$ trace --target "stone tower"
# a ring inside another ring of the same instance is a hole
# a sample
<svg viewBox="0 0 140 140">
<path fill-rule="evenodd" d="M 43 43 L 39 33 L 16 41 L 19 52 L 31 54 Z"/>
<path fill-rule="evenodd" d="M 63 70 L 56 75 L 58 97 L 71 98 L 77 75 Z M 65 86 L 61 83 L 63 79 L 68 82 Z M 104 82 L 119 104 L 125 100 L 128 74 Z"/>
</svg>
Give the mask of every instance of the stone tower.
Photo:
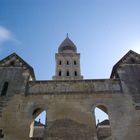
<svg viewBox="0 0 140 140">
<path fill-rule="evenodd" d="M 77 53 L 77 49 L 74 43 L 69 39 L 68 35 L 67 33 L 67 37 L 64 40 L 60 45 L 58 49 L 58 53 L 56 53 L 55 57 L 56 63 L 55 77 L 54 75 L 53 78 L 55 80 L 78 80 L 83 79 L 83 76 L 81 76 L 80 63 L 80 53 Z"/>
</svg>

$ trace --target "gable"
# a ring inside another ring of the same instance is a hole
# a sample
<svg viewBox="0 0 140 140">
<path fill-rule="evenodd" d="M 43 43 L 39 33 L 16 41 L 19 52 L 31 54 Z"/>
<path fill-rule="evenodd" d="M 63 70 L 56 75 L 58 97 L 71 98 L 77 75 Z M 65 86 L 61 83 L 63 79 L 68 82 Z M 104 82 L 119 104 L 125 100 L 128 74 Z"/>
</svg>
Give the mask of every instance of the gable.
<svg viewBox="0 0 140 140">
<path fill-rule="evenodd" d="M 140 55 L 137 53 L 131 50 L 127 53 L 127 54 L 120 59 L 113 67 L 112 72 L 110 78 L 117 77 L 117 71 L 122 65 L 129 64 L 140 64 Z"/>
<path fill-rule="evenodd" d="M 12 53 L 12 54 L 8 56 L 0 61 L 0 67 L 20 67 L 24 69 L 22 70 L 29 72 L 31 74 L 31 78 L 34 80 L 35 80 L 35 76 L 33 68 L 19 56 L 15 53 Z"/>
</svg>

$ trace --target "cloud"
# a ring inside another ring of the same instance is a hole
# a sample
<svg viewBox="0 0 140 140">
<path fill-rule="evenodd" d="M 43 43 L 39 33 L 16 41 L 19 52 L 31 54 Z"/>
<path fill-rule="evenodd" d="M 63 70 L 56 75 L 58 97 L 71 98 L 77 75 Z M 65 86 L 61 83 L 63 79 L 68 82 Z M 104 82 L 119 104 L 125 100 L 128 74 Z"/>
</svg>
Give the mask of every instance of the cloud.
<svg viewBox="0 0 140 140">
<path fill-rule="evenodd" d="M 13 33 L 8 29 L 3 26 L 0 25 L 0 44 L 2 44 L 6 42 L 10 42 L 8 41 L 15 43 L 19 45 L 20 44 L 21 44 L 19 40 L 17 40 Z"/>
<path fill-rule="evenodd" d="M 12 38 L 12 34 L 11 31 L 2 26 L 0 26 L 0 43 L 2 43 L 12 40 L 13 36 Z"/>
</svg>

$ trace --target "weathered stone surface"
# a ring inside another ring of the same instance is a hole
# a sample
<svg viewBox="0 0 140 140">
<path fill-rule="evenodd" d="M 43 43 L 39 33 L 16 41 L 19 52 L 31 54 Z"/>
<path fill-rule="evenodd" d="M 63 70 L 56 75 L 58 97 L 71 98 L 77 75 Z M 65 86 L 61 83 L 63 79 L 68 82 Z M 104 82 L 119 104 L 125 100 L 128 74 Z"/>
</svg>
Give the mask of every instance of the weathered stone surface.
<svg viewBox="0 0 140 140">
<path fill-rule="evenodd" d="M 62 140 L 68 139 L 69 140 L 83 140 L 87 139 L 92 140 L 94 139 L 93 130 L 89 128 L 85 124 L 81 124 L 75 121 L 68 119 L 60 119 L 52 122 L 48 122 L 47 137 L 47 139 Z"/>
<path fill-rule="evenodd" d="M 10 66 L 0 66 L 0 92 L 2 89 L 5 81 L 9 83 L 8 88 L 4 97 L 0 95 L 0 129 L 1 140 L 29 140 L 32 138 L 29 138 L 30 126 L 34 119 L 40 112 L 45 110 L 47 113 L 47 124 L 44 135 L 43 139 L 46 140 L 101 140 L 97 138 L 97 132 L 95 122 L 95 116 L 94 111 L 96 106 L 103 106 L 107 108 L 108 115 L 110 120 L 111 136 L 103 139 L 106 140 L 139 140 L 140 136 L 140 108 L 139 110 L 140 102 L 140 62 L 139 64 L 140 57 L 139 55 L 133 55 L 132 52 L 125 56 L 127 57 L 120 61 L 113 71 L 111 79 L 97 80 L 86 80 L 44 81 L 31 81 L 31 75 L 30 71 L 26 71 L 22 67 Z M 130 61 L 132 56 L 134 60 L 136 56 L 136 62 L 135 64 Z M 6 60 L 3 64 L 6 64 L 7 60 Z M 105 112 L 107 111 L 103 109 Z"/>
<path fill-rule="evenodd" d="M 32 81 L 28 83 L 28 88 L 27 93 L 28 95 L 33 94 L 33 95 L 38 94 L 63 94 L 83 93 L 87 93 L 85 94 L 91 93 L 89 94 L 93 93 L 93 94 L 98 92 L 99 93 L 104 93 L 106 92 L 112 94 L 119 92 L 121 92 L 120 80 L 110 79 L 102 80 L 83 80 L 61 81 L 39 81 L 35 82 L 34 80 L 32 83 Z"/>
</svg>

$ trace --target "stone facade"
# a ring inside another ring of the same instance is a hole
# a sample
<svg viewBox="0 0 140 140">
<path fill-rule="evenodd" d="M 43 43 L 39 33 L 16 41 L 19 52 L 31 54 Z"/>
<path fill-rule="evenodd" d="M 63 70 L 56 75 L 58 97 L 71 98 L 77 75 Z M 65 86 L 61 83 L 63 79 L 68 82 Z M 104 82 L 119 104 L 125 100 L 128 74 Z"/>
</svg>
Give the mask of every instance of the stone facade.
<svg viewBox="0 0 140 140">
<path fill-rule="evenodd" d="M 30 126 L 37 115 L 41 112 L 45 110 L 47 112 L 46 125 L 43 138 L 37 138 L 35 139 L 50 140 L 100 140 L 100 137 L 97 136 L 97 130 L 95 122 L 95 115 L 94 111 L 97 106 L 104 111 L 108 113 L 110 120 L 110 136 L 103 139 L 106 140 L 140 140 L 140 55 L 130 50 L 113 68 L 110 79 L 88 80 L 79 79 L 63 79 L 59 79 L 47 81 L 40 81 L 36 80 L 32 67 L 16 54 L 14 53 L 0 61 L 0 123 L 0 139 L 5 140 L 27 140 L 34 139 L 29 137 L 30 130 Z M 103 130 L 101 134 L 104 134 Z"/>
</svg>

